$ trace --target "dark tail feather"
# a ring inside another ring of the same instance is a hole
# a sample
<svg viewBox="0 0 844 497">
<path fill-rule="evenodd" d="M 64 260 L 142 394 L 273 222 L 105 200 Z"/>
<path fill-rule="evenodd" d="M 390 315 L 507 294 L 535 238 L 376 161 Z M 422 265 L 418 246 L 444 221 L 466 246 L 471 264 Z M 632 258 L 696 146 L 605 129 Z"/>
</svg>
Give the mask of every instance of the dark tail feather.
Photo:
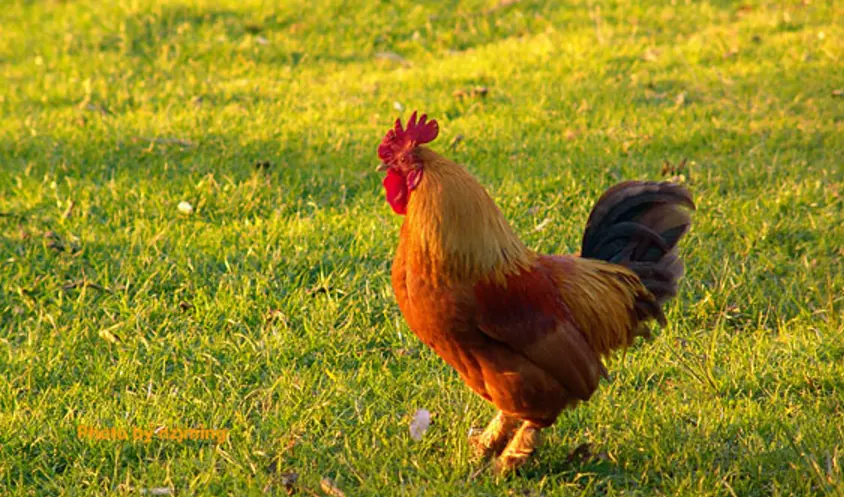
<svg viewBox="0 0 844 497">
<path fill-rule="evenodd" d="M 678 281 L 683 276 L 684 264 L 677 254 L 677 244 L 690 227 L 691 221 L 689 210 L 696 209 L 691 196 L 686 187 L 668 182 L 653 182 L 629 181 L 613 186 L 598 200 L 589 217 L 583 238 L 581 252 L 582 257 L 603 260 L 625 266 L 637 274 L 645 287 L 654 295 L 656 307 L 643 302 L 637 304 L 637 313 L 665 321 L 659 306 L 676 294 Z"/>
</svg>

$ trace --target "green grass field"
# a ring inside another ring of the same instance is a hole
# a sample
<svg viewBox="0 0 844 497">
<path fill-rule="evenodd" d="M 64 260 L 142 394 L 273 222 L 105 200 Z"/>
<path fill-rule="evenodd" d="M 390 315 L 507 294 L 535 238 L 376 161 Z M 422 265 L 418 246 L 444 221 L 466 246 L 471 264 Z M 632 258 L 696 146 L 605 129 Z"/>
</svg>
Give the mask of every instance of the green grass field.
<svg viewBox="0 0 844 497">
<path fill-rule="evenodd" d="M 756 496 L 833 495 L 844 492 L 844 94 L 844 10 L 831 1 L 739 2 L 565 2 L 565 7 L 538 1 L 289 1 L 278 7 L 252 0 L 121 2 L 37 1 L 3 3 L 0 22 L 0 494 L 5 495 L 286 495 L 288 473 L 297 473 L 297 495 L 326 495 L 319 482 L 327 476 L 348 496 L 648 496 Z M 375 149 L 388 126 L 415 108 L 439 120 L 442 132 L 433 147 L 467 166 L 488 188 L 528 245 L 542 252 L 575 252 L 591 205 L 604 189 L 621 180 L 682 176 L 697 198 L 695 225 L 683 248 L 688 270 L 679 296 L 668 308 L 669 326 L 612 361 L 611 376 L 590 402 L 562 415 L 522 475 L 501 481 L 468 460 L 467 431 L 486 422 L 494 411 L 412 335 L 398 311 L 388 279 L 400 221 L 384 201 Z M 131 429 L 141 427 L 228 429 L 227 441 L 131 439 Z M 434 413 L 433 424 L 418 443 L 408 434 L 412 414 L 421 407 Z M 128 431 L 130 440 L 96 440 L 79 434 L 81 425 Z M 194 207 L 189 215 L 176 207 L 184 200 Z M 591 443 L 591 457 L 574 451 Z"/>
</svg>

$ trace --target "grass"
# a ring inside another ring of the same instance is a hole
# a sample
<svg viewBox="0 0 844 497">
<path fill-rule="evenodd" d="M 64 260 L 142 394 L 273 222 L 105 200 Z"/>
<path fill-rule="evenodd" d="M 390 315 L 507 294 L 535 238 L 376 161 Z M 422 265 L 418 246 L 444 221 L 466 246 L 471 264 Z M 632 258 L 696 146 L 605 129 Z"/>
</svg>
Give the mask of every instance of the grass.
<svg viewBox="0 0 844 497">
<path fill-rule="evenodd" d="M 288 2 L 277 8 L 256 0 L 135 2 L 35 1 L 6 3 L 0 14 L 0 448 L 0 495 L 135 495 L 164 486 L 177 495 L 285 495 L 284 474 L 295 471 L 300 495 L 321 495 L 320 478 L 329 477 L 348 495 L 528 496 L 623 495 L 740 496 L 832 495 L 844 492 L 844 215 L 842 9 L 833 2 L 597 2 L 482 1 Z M 389 268 L 400 224 L 383 199 L 374 148 L 393 120 L 417 108 L 440 120 L 442 132 L 434 147 L 465 164 L 486 184 L 528 245 L 543 252 L 576 251 L 589 208 L 602 190 L 623 179 L 683 175 L 699 203 L 693 230 L 683 247 L 688 269 L 681 293 L 668 311 L 670 325 L 611 363 L 612 376 L 590 402 L 563 414 L 522 476 L 500 481 L 468 462 L 467 431 L 494 413 L 404 325 L 389 287 Z M 102 428 L 205 427 L 231 430 L 224 444 L 195 440 L 91 440 L 76 433 L 84 425 Z M 409 421 L 419 407 L 434 412 L 434 423 L 419 443 L 409 437 Z M 569 457 L 582 443 L 592 443 L 593 458 Z M 192 215 L 176 209 L 181 200 L 193 204 Z"/>
</svg>

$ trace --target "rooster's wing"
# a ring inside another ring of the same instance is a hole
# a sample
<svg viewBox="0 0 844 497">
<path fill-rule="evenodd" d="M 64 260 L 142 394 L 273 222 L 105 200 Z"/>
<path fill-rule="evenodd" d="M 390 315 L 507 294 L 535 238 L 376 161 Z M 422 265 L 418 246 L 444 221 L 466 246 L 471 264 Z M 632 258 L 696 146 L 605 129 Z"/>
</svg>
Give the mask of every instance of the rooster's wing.
<svg viewBox="0 0 844 497">
<path fill-rule="evenodd" d="M 551 376 L 570 394 L 580 400 L 587 400 L 596 389 L 600 378 L 606 372 L 598 354 L 593 350 L 587 337 L 578 327 L 570 309 L 560 292 L 554 273 L 554 268 L 546 264 L 540 259 L 534 267 L 505 277 L 503 281 L 494 279 L 478 283 L 474 289 L 478 312 L 477 321 L 479 330 L 488 336 L 505 344 Z"/>
</svg>

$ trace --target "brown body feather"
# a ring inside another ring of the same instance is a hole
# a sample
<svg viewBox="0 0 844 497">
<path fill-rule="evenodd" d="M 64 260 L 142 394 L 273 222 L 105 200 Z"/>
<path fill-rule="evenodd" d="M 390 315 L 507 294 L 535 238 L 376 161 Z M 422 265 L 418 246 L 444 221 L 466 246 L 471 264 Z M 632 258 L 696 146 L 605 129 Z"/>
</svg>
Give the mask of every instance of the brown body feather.
<svg viewBox="0 0 844 497">
<path fill-rule="evenodd" d="M 601 360 L 615 350 L 629 346 L 635 337 L 646 333 L 645 321 L 663 318 L 660 303 L 676 291 L 676 280 L 683 269 L 673 247 L 688 227 L 688 216 L 678 214 L 677 204 L 654 184 L 630 183 L 612 188 L 597 204 L 585 236 L 582 256 L 546 256 L 533 253 L 518 239 L 489 195 L 464 168 L 420 146 L 415 152 L 424 167 L 424 178 L 410 198 L 392 270 L 392 282 L 399 306 L 409 325 L 419 338 L 451 365 L 473 390 L 500 408 L 503 413 L 543 426 L 551 425 L 563 409 L 591 397 L 605 371 Z M 688 199 L 684 189 L 668 192 Z M 655 239 L 666 233 L 674 240 Z M 608 263 L 596 258 L 618 259 Z"/>
</svg>

